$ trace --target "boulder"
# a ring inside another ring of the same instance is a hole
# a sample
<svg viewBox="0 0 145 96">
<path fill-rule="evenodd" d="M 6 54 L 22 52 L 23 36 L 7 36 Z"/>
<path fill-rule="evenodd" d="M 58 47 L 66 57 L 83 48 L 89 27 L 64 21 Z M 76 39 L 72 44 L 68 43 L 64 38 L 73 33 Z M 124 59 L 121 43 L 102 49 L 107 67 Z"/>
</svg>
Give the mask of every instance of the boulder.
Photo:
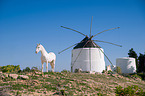
<svg viewBox="0 0 145 96">
<path fill-rule="evenodd" d="M 88 72 L 91 74 L 95 74 L 95 72 L 93 71 Z"/>
<path fill-rule="evenodd" d="M 18 75 L 19 74 L 9 74 L 9 78 L 10 77 L 14 79 L 17 79 Z"/>
<path fill-rule="evenodd" d="M 42 74 L 42 72 L 37 72 L 36 70 L 35 74 Z"/>
<path fill-rule="evenodd" d="M 1 74 L 0 73 L 0 77 L 3 79 L 5 79 L 5 76 Z"/>
<path fill-rule="evenodd" d="M 19 75 L 19 77 L 26 80 L 27 79 L 29 79 L 29 77 L 25 75 Z"/>
<path fill-rule="evenodd" d="M 94 73 L 97 74 L 101 74 L 103 73 L 97 72 Z"/>
<path fill-rule="evenodd" d="M 8 77 L 8 74 L 7 73 L 3 73 L 4 76 L 7 77 Z"/>
<path fill-rule="evenodd" d="M 9 74 L 4 73 L 0 73 L 0 77 L 3 79 L 4 79 L 9 76 L 7 75 Z"/>
<path fill-rule="evenodd" d="M 34 80 L 33 79 L 32 84 L 38 84 L 40 82 L 38 80 Z"/>
</svg>

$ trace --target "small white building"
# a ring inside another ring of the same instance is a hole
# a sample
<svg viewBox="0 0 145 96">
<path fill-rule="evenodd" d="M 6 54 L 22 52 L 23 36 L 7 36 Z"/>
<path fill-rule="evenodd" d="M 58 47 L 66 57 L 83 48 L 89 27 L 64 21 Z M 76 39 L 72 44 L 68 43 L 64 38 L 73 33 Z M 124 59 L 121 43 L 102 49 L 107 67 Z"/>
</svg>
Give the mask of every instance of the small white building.
<svg viewBox="0 0 145 96">
<path fill-rule="evenodd" d="M 118 65 L 121 69 L 122 73 L 135 73 L 136 71 L 136 65 L 135 58 L 128 57 L 125 57 L 121 58 L 117 58 L 116 61 L 116 68 Z"/>
<path fill-rule="evenodd" d="M 74 72 L 76 68 L 77 69 L 82 69 L 82 71 L 95 72 L 103 72 L 101 71 L 105 70 L 105 64 L 103 51 L 105 51 L 88 37 L 86 36 L 83 40 L 74 47 L 72 51 L 71 64 L 71 71 Z"/>
</svg>

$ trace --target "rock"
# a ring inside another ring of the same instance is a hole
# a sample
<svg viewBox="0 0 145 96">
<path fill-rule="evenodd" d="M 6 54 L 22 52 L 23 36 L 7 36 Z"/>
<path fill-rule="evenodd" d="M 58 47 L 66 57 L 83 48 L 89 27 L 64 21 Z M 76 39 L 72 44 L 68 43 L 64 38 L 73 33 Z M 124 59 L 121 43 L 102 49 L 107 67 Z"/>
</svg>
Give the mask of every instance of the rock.
<svg viewBox="0 0 145 96">
<path fill-rule="evenodd" d="M 5 92 L 0 92 L 0 96 L 9 96 L 11 95 Z"/>
<path fill-rule="evenodd" d="M 34 75 L 31 73 L 27 73 L 27 75 L 32 76 Z"/>
<path fill-rule="evenodd" d="M 16 74 L 9 74 L 9 78 L 10 77 L 14 79 L 17 79 L 18 75 Z"/>
<path fill-rule="evenodd" d="M 93 71 L 88 72 L 91 74 L 95 74 L 95 72 Z"/>
<path fill-rule="evenodd" d="M 37 71 L 34 73 L 38 74 L 42 74 L 42 72 L 37 72 Z"/>
<path fill-rule="evenodd" d="M 111 74 L 112 77 L 117 77 L 116 74 Z"/>
<path fill-rule="evenodd" d="M 5 76 L 2 74 L 0 74 L 0 77 L 3 79 L 5 79 Z"/>
<path fill-rule="evenodd" d="M 39 82 L 39 80 L 34 80 L 32 81 L 34 84 L 38 84 Z"/>
<path fill-rule="evenodd" d="M 19 75 L 20 77 L 21 78 L 27 80 L 25 79 L 29 79 L 29 77 L 25 75 Z"/>
<path fill-rule="evenodd" d="M 41 75 L 36 75 L 34 76 L 39 77 Z"/>
<path fill-rule="evenodd" d="M 43 75 L 46 77 L 48 77 L 48 74 L 45 74 L 47 75 Z"/>
<path fill-rule="evenodd" d="M 97 74 L 101 74 L 103 73 L 97 72 L 94 73 Z"/>
<path fill-rule="evenodd" d="M 8 74 L 7 73 L 3 73 L 4 76 L 7 77 L 8 77 Z"/>
<path fill-rule="evenodd" d="M 137 81 L 142 81 L 142 79 L 138 78 L 133 79 Z"/>
<path fill-rule="evenodd" d="M 1 75 L 1 78 L 4 79 L 5 79 L 5 76 Z"/>
</svg>

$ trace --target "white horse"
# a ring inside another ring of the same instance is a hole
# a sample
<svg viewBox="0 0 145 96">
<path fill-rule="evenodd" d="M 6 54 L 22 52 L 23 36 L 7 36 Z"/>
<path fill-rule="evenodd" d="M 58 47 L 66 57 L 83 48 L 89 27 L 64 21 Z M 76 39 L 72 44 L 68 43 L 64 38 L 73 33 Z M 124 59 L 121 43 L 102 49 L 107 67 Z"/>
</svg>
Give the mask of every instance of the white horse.
<svg viewBox="0 0 145 96">
<path fill-rule="evenodd" d="M 48 63 L 50 63 L 52 70 L 52 72 L 54 72 L 55 64 L 56 56 L 53 52 L 47 53 L 47 52 L 44 47 L 40 44 L 37 44 L 36 51 L 35 53 L 39 53 L 37 52 L 41 51 L 41 56 L 42 70 L 43 73 L 43 64 L 45 61 L 46 64 L 46 68 L 48 73 Z"/>
</svg>

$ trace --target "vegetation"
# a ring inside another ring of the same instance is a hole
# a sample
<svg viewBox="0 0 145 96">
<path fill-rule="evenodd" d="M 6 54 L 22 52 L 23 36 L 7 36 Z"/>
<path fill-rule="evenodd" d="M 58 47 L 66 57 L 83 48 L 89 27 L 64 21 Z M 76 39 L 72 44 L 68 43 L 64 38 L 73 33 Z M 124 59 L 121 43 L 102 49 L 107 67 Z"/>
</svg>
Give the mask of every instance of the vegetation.
<svg viewBox="0 0 145 96">
<path fill-rule="evenodd" d="M 130 78 L 126 77 L 124 77 L 121 75 L 112 73 L 112 71 L 108 71 L 108 73 L 98 73 L 94 74 L 84 73 L 71 73 L 71 72 L 67 70 L 63 70 L 62 72 L 44 72 L 42 75 L 41 72 L 30 72 L 34 68 L 29 69 L 28 67 L 24 69 L 25 71 L 22 70 L 20 73 L 16 73 L 22 75 L 24 74 L 30 77 L 28 78 L 30 79 L 25 79 L 17 78 L 17 80 L 13 79 L 9 77 L 3 78 L 3 75 L 0 75 L 1 80 L 0 83 L 1 88 L 0 89 L 0 93 L 3 92 L 7 93 L 10 95 L 52 95 L 61 96 L 59 95 L 74 96 L 72 95 L 81 96 L 89 95 L 96 96 L 108 96 L 106 95 L 113 96 L 119 94 L 129 94 L 125 92 L 127 92 L 137 87 L 133 86 L 136 85 L 138 86 L 138 91 L 133 92 L 136 94 L 135 92 L 140 92 L 137 94 L 141 94 L 141 92 L 145 92 L 145 82 L 137 79 L 135 79 L 139 77 L 137 75 L 133 74 L 135 78 L 134 78 L 130 76 Z M 122 92 L 119 91 L 121 90 L 126 90 Z M 123 86 L 124 87 L 119 87 L 119 86 Z M 131 88 L 129 87 L 127 86 L 131 86 Z M 28 71 L 30 71 L 29 72 L 25 72 Z"/>
<path fill-rule="evenodd" d="M 133 49 L 132 47 L 129 51 L 128 55 L 130 56 L 128 57 L 132 57 L 135 58 L 136 63 L 136 67 L 138 71 L 138 58 L 137 54 Z"/>
<path fill-rule="evenodd" d="M 20 71 L 20 65 L 14 66 L 16 65 L 6 65 L 8 66 L 4 66 L 0 67 L 0 71 L 8 73 L 12 72 L 10 73 L 18 73 L 16 72 Z"/>
<path fill-rule="evenodd" d="M 115 71 L 119 74 L 122 74 L 121 68 L 118 66 L 117 66 Z"/>
<path fill-rule="evenodd" d="M 142 77 L 136 74 L 131 75 L 132 78 L 137 78 L 142 79 Z"/>
<path fill-rule="evenodd" d="M 65 70 L 61 71 L 61 73 L 70 73 L 70 71 L 68 70 Z"/>
<path fill-rule="evenodd" d="M 20 72 L 31 72 L 40 71 L 40 69 L 39 71 L 37 67 L 32 67 L 31 69 L 28 67 L 27 67 Z"/>
<path fill-rule="evenodd" d="M 116 96 L 145 96 L 145 92 L 143 92 L 143 89 L 138 87 L 137 85 L 127 86 L 129 87 L 124 88 L 119 85 L 120 86 L 117 86 L 115 90 Z"/>
<path fill-rule="evenodd" d="M 141 54 L 141 52 L 138 58 L 137 54 L 133 49 L 132 47 L 129 51 L 128 55 L 130 56 L 128 57 L 132 57 L 135 58 L 136 62 L 137 73 L 141 73 L 141 72 L 145 73 L 145 69 L 144 71 L 145 67 L 145 54 Z"/>
<path fill-rule="evenodd" d="M 26 67 L 26 68 L 22 70 L 20 69 L 20 65 L 8 65 L 6 66 L 0 66 L 0 71 L 2 71 L 4 73 L 25 73 L 32 72 L 39 71 L 37 67 L 32 67 L 31 69 L 28 67 Z"/>
<path fill-rule="evenodd" d="M 145 54 L 141 54 L 140 52 L 140 56 L 138 58 L 139 62 L 138 67 L 138 72 L 144 72 L 145 74 Z"/>
<path fill-rule="evenodd" d="M 142 80 L 145 80 L 145 74 L 143 73 L 138 73 L 136 74 L 142 78 Z"/>
<path fill-rule="evenodd" d="M 109 74 L 113 74 L 113 71 L 109 70 L 108 73 Z"/>
</svg>

